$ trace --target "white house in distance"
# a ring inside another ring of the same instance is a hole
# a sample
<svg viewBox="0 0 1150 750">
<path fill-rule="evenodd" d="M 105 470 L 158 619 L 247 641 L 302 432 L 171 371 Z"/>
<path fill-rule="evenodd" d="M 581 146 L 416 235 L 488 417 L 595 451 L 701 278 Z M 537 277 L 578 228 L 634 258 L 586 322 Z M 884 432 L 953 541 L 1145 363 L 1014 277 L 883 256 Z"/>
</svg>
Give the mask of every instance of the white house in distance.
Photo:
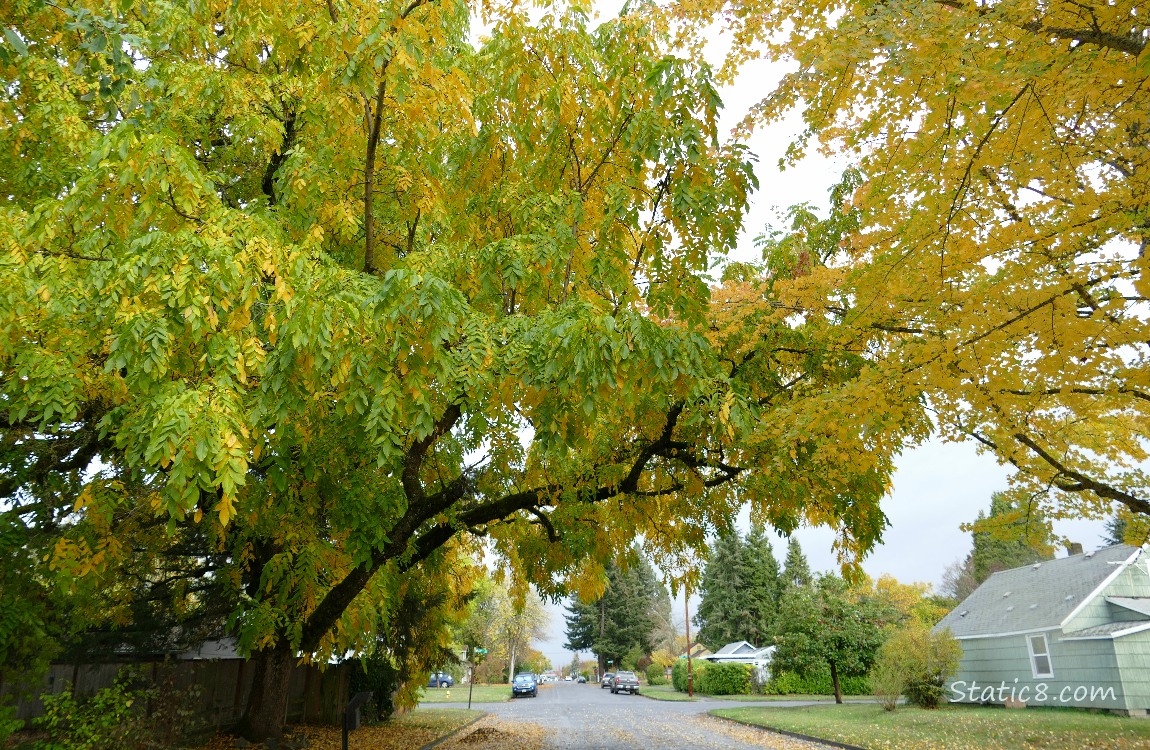
<svg viewBox="0 0 1150 750">
<path fill-rule="evenodd" d="M 1115 546 L 995 573 L 936 626 L 937 631 L 948 627 L 964 651 L 957 674 L 947 682 L 947 699 L 954 702 L 1100 708 L 1145 718 L 1150 710 L 1150 547 Z"/>
<path fill-rule="evenodd" d="M 770 677 L 769 665 L 776 649 L 776 646 L 762 647 L 756 647 L 746 641 L 737 641 L 725 645 L 719 651 L 701 657 L 701 659 L 712 663 L 739 663 L 751 666 L 754 670 L 753 679 L 759 683 L 765 683 Z"/>
</svg>

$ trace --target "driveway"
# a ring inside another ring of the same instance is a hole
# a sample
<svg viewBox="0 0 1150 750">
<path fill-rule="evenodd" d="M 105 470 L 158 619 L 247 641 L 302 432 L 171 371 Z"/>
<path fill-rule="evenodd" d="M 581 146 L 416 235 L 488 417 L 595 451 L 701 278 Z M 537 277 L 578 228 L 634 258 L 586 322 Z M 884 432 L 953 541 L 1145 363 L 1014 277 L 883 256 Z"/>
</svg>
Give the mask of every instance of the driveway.
<svg viewBox="0 0 1150 750">
<path fill-rule="evenodd" d="M 613 695 L 596 684 L 560 683 L 541 685 L 538 698 L 518 698 L 506 703 L 474 705 L 491 714 L 441 745 L 436 750 L 485 750 L 489 748 L 512 748 L 519 750 L 667 750 L 683 748 L 690 750 L 826 750 L 825 746 L 803 742 L 765 731 L 743 727 L 707 716 L 709 710 L 735 705 L 728 701 L 701 699 L 694 702 L 655 701 L 641 696 Z M 799 702 L 772 705 L 808 705 Z M 456 704 L 435 704 L 444 707 Z"/>
</svg>

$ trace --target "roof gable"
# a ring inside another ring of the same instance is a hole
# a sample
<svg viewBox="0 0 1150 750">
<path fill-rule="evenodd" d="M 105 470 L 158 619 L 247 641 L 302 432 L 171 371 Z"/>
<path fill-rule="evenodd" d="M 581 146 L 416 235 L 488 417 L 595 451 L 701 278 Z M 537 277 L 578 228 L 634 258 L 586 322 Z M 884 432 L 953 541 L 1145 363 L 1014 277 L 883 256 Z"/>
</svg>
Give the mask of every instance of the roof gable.
<svg viewBox="0 0 1150 750">
<path fill-rule="evenodd" d="M 994 574 L 938 624 L 937 629 L 949 628 L 957 639 L 972 638 L 1061 628 L 1087 603 L 1101 593 L 1107 583 L 1124 569 L 1123 563 L 1135 561 L 1141 553 L 1141 549 L 1127 545 L 1116 545 L 1093 552 L 1043 562 Z"/>
<path fill-rule="evenodd" d="M 746 641 L 738 641 L 736 642 L 728 643 L 715 653 L 716 656 L 752 654 L 759 649 Z"/>
</svg>

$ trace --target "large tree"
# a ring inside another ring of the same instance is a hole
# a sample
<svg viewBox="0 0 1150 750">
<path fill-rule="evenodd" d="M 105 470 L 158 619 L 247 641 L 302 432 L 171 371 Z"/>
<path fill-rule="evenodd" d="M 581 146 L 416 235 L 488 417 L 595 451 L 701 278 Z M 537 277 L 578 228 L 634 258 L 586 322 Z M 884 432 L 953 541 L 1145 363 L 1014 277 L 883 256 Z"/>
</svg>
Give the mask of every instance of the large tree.
<svg viewBox="0 0 1150 750">
<path fill-rule="evenodd" d="M 743 580 L 742 551 L 742 541 L 736 531 L 732 530 L 719 535 L 711 546 L 699 587 L 700 601 L 693 619 L 697 628 L 697 639 L 713 651 L 730 642 L 741 639 L 737 636 L 740 624 L 740 593 L 745 584 Z"/>
<path fill-rule="evenodd" d="M 878 649 L 884 641 L 884 628 L 897 618 L 897 614 L 890 605 L 866 591 L 853 590 L 842 578 L 824 573 L 807 585 L 788 589 L 780 605 L 776 652 L 772 662 L 775 668 L 807 673 L 829 669 L 836 702 L 843 703 L 839 677 L 865 674 L 873 662 Z"/>
<path fill-rule="evenodd" d="M 976 583 L 981 583 L 995 572 L 1024 566 L 1042 560 L 1052 559 L 1054 550 L 1052 532 L 1048 523 L 1040 514 L 1014 502 L 1003 493 L 993 493 L 988 514 L 980 511 L 972 529 L 971 570 Z"/>
<path fill-rule="evenodd" d="M 369 648 L 396 617 L 405 585 L 451 575 L 479 538 L 551 594 L 599 552 L 621 549 L 641 532 L 651 553 L 666 559 L 729 523 L 742 497 L 753 497 L 759 517 L 789 532 L 802 522 L 834 524 L 847 560 L 874 544 L 886 522 L 878 508 L 898 449 L 924 433 L 924 417 L 911 395 L 867 375 L 868 348 L 843 351 L 830 320 L 794 318 L 776 299 L 789 281 L 782 269 L 731 268 L 713 290 L 706 270 L 733 245 L 754 179 L 745 147 L 718 136 L 719 102 L 708 67 L 675 51 L 658 9 L 649 6 L 589 30 L 581 12 L 558 9 L 533 27 L 522 14 L 484 4 L 495 24 L 481 50 L 467 44 L 468 6 L 443 0 L 74 4 L 23 0 L 4 6 L 0 61 L 0 386 L 3 444 L 23 456 L 5 464 L 0 493 L 29 577 L 74 594 L 78 625 L 108 629 L 123 626 L 155 580 L 171 624 L 208 603 L 227 612 L 226 626 L 254 662 L 255 681 L 242 729 L 252 740 L 279 736 L 290 665 Z"/>
<path fill-rule="evenodd" d="M 574 594 L 567 605 L 565 647 L 573 651 L 588 650 L 596 653 L 601 675 L 608 667 L 608 662 L 618 669 L 626 658 L 649 656 L 653 649 L 661 618 L 670 598 L 652 567 L 642 556 L 633 555 L 625 568 L 610 562 L 606 565 L 602 592 L 586 601 Z"/>
<path fill-rule="evenodd" d="M 799 106 L 806 126 L 786 157 L 793 160 L 817 145 L 853 159 L 858 169 L 834 196 L 831 218 L 818 222 L 807 208 L 795 212 L 788 234 L 767 239 L 767 255 L 789 259 L 792 273 L 807 280 L 785 303 L 796 316 L 830 316 L 858 332 L 882 330 L 885 380 L 917 383 L 943 438 L 973 441 L 1015 468 L 1013 494 L 1040 502 L 1049 517 L 1106 516 L 1113 501 L 1139 514 L 1150 514 L 1150 482 L 1144 470 L 1146 422 L 1150 415 L 1150 315 L 1150 74 L 1146 15 L 1137 2 L 904 0 L 875 3 L 868 0 L 716 0 L 691 7 L 717 11 L 735 40 L 732 64 L 759 53 L 792 61 L 794 68 L 747 122 L 751 127 L 775 121 Z M 857 351 L 858 343 L 843 335 L 843 345 Z"/>
<path fill-rule="evenodd" d="M 694 619 L 698 629 L 698 639 L 714 651 L 732 641 L 745 640 L 758 645 L 766 645 L 776 615 L 779 592 L 779 568 L 769 541 L 762 526 L 754 525 L 745 539 L 734 531 L 720 535 L 712 546 L 703 574 L 700 589 L 701 599 Z"/>
</svg>

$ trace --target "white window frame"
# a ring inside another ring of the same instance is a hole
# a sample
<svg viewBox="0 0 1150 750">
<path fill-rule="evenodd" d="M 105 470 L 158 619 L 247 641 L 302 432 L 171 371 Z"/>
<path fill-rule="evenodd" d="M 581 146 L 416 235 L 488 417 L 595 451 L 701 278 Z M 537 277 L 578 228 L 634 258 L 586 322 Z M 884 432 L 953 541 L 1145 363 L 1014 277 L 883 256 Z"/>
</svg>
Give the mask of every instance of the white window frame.
<svg viewBox="0 0 1150 750">
<path fill-rule="evenodd" d="M 1048 641 L 1045 633 L 1038 633 L 1026 635 L 1026 641 L 1032 669 L 1033 678 L 1051 678 L 1054 676 L 1053 667 L 1053 663 Z M 1046 661 L 1047 671 L 1043 672 L 1039 670 L 1038 661 L 1039 657 L 1045 657 Z M 1043 647 L 1041 652 L 1035 651 L 1035 642 L 1039 638 Z"/>
</svg>

